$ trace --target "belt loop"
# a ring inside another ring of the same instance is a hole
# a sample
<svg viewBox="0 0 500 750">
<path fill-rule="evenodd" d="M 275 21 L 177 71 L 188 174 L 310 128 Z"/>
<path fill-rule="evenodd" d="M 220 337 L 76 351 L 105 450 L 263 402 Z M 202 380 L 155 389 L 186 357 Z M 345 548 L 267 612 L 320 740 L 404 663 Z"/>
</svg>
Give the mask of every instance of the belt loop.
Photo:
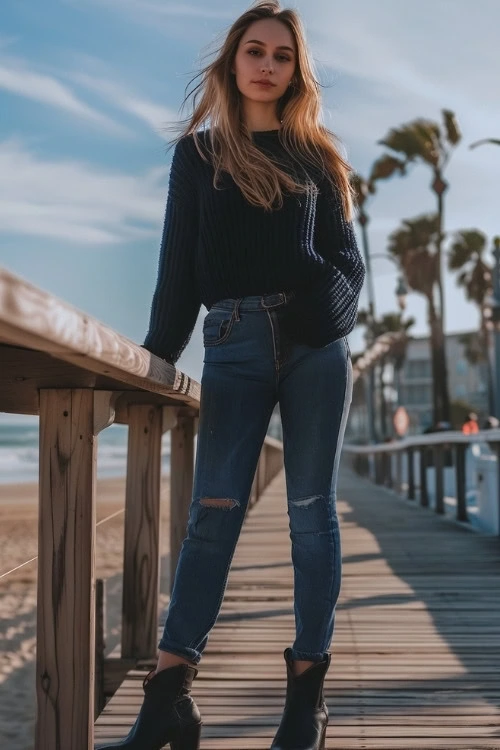
<svg viewBox="0 0 500 750">
<path fill-rule="evenodd" d="M 240 321 L 239 312 L 239 307 L 241 303 L 242 299 L 243 298 L 237 298 L 236 301 L 234 308 L 233 313 L 235 317 L 235 321 Z"/>
</svg>

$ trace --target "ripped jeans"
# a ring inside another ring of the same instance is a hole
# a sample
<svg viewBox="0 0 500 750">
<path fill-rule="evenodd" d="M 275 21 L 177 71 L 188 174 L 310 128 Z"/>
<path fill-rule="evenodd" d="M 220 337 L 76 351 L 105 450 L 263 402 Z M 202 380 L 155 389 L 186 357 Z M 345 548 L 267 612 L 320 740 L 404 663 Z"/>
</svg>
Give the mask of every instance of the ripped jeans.
<svg viewBox="0 0 500 750">
<path fill-rule="evenodd" d="M 283 433 L 284 460 L 294 582 L 295 641 L 292 648 L 292 659 L 321 661 L 332 641 L 335 611 L 341 580 L 341 556 L 339 526 L 336 510 L 336 484 L 340 452 L 352 391 L 352 369 L 347 341 L 342 338 L 321 348 L 291 342 L 281 324 L 290 293 L 278 293 L 217 301 L 204 318 L 203 333 L 205 351 L 193 492 L 186 537 L 181 549 L 164 630 L 158 648 L 199 663 L 222 604 L 229 570 L 247 507 L 259 455 L 275 404 L 279 402 Z"/>
</svg>

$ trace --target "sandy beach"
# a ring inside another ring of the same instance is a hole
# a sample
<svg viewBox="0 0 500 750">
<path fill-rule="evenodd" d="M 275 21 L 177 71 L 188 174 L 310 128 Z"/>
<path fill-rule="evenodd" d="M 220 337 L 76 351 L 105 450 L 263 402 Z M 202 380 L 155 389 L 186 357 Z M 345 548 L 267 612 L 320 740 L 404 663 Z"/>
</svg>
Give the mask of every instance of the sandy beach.
<svg viewBox="0 0 500 750">
<path fill-rule="evenodd" d="M 12 750 L 33 750 L 36 702 L 35 682 L 37 561 L 35 560 L 0 580 L 0 747 Z M 110 652 L 120 641 L 122 581 L 124 512 L 120 512 L 105 523 L 99 523 L 124 507 L 125 479 L 102 479 L 97 484 L 96 577 L 105 579 L 107 596 L 106 653 Z M 38 488 L 36 483 L 0 485 L 0 575 L 37 555 Z M 160 603 L 165 607 L 168 575 L 169 476 L 162 478 L 161 529 L 162 592 Z"/>
</svg>

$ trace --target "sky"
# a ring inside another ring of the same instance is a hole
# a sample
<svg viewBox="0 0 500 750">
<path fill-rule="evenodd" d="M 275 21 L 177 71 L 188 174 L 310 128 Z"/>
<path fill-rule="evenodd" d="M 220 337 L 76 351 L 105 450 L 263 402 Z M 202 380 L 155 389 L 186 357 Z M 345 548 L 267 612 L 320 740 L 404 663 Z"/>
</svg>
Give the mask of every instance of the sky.
<svg viewBox="0 0 500 750">
<path fill-rule="evenodd" d="M 93 316 L 139 344 L 145 339 L 156 278 L 170 162 L 167 127 L 178 119 L 186 85 L 238 15 L 250 4 L 236 0 L 176 2 L 167 0 L 6 0 L 0 6 L 0 265 Z M 496 0 L 348 0 L 298 0 L 287 5 L 300 11 L 322 89 L 323 121 L 342 141 L 345 154 L 355 170 L 365 176 L 384 149 L 377 143 L 393 128 L 419 117 L 440 122 L 442 108 L 455 111 L 463 136 L 445 172 L 450 185 L 445 197 L 445 228 L 450 240 L 458 229 L 479 228 L 491 239 L 500 232 L 500 147 L 487 145 L 470 151 L 469 145 L 480 138 L 500 137 L 499 55 L 500 2 Z M 382 184 L 368 205 L 371 254 L 386 254 L 388 236 L 405 219 L 436 209 L 430 170 L 415 164 L 405 178 L 396 177 Z M 448 273 L 445 282 L 447 331 L 473 329 L 479 316 Z M 396 269 L 391 262 L 378 257 L 373 260 L 377 314 L 395 310 Z M 203 306 L 190 343 L 176 366 L 200 381 L 203 363 L 201 327 L 206 310 Z M 414 293 L 408 296 L 407 314 L 416 318 L 415 334 L 426 333 L 425 303 Z M 361 332 L 353 333 L 352 349 L 362 348 Z M 362 291 L 361 306 L 366 305 L 366 290 Z"/>
</svg>

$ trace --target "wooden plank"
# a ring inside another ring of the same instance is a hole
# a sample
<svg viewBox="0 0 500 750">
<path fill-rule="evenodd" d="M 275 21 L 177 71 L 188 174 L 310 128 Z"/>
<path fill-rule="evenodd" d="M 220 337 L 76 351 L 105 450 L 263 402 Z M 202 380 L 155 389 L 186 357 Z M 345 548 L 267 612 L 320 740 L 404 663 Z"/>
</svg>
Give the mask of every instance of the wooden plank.
<svg viewBox="0 0 500 750">
<path fill-rule="evenodd" d="M 468 520 L 466 501 L 466 452 L 467 446 L 458 443 L 455 447 L 455 471 L 456 481 L 457 503 L 457 520 L 465 522 Z"/>
<path fill-rule="evenodd" d="M 72 364 L 86 371 L 112 378 L 135 388 L 164 395 L 195 407 L 199 407 L 201 385 L 166 362 L 94 318 L 0 267 L 0 345 L 23 347 L 48 354 L 58 360 Z M 17 412 L 15 393 L 11 405 L 2 400 L 2 409 Z"/>
<path fill-rule="evenodd" d="M 95 592 L 95 611 L 96 615 L 95 640 L 95 668 L 94 691 L 94 720 L 101 713 L 105 706 L 105 675 L 104 668 L 105 638 L 106 608 L 106 593 L 105 589 L 106 581 L 100 578 L 96 579 Z"/>
<path fill-rule="evenodd" d="M 142 659 L 155 656 L 157 649 L 158 600 L 160 573 L 160 551 L 159 544 L 160 522 L 160 498 L 162 415 L 161 407 L 137 405 L 129 407 L 129 422 L 124 532 L 124 550 L 122 624 L 122 658 L 133 658 Z"/>
<path fill-rule="evenodd" d="M 179 416 L 176 426 L 171 430 L 171 444 L 170 501 L 171 505 L 170 526 L 170 588 L 172 590 L 179 555 L 182 543 L 185 537 L 193 489 L 194 461 L 194 421 L 192 417 Z"/>
<path fill-rule="evenodd" d="M 332 666 L 325 682 L 325 696 L 331 716 L 327 737 L 327 750 L 370 749 L 431 750 L 497 748 L 500 719 L 500 671 L 499 602 L 500 552 L 496 538 L 472 533 L 397 497 L 344 471 L 338 500 L 343 542 L 343 584 L 336 619 Z M 283 471 L 249 513 L 238 544 L 221 613 L 211 636 L 192 691 L 204 717 L 201 750 L 268 750 L 281 716 L 285 693 L 285 673 L 282 652 L 294 640 L 293 584 Z M 142 701 L 142 670 L 132 670 L 95 725 L 100 738 L 119 739 L 132 724 Z"/>
<path fill-rule="evenodd" d="M 88 750 L 93 740 L 94 702 L 93 687 L 95 652 L 95 521 L 96 440 L 94 434 L 94 395 L 92 390 L 41 390 L 40 395 L 40 460 L 37 606 L 37 644 L 36 667 L 37 717 L 35 732 L 35 750 Z"/>
</svg>

